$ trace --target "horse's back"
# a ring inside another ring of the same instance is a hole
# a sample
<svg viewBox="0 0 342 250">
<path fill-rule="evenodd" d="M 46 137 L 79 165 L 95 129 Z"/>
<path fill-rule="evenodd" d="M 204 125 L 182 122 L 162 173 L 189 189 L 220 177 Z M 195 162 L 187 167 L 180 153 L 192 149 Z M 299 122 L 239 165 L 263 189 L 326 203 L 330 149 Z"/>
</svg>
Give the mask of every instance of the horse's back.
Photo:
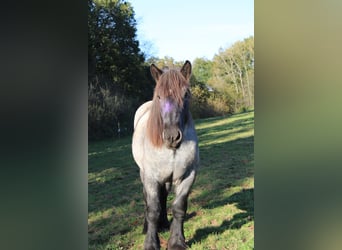
<svg viewBox="0 0 342 250">
<path fill-rule="evenodd" d="M 142 163 L 144 155 L 142 145 L 144 145 L 144 143 L 146 132 L 146 126 L 150 110 L 152 103 L 152 101 L 148 101 L 141 105 L 137 110 L 135 114 L 134 121 L 134 130 L 132 142 L 132 151 L 134 159 L 139 167 L 142 168 Z"/>
<path fill-rule="evenodd" d="M 134 121 L 134 129 L 135 131 L 136 127 L 138 124 L 141 118 L 150 110 L 152 103 L 152 101 L 147 101 L 149 102 L 146 102 L 140 106 L 137 110 L 135 114 Z"/>
</svg>

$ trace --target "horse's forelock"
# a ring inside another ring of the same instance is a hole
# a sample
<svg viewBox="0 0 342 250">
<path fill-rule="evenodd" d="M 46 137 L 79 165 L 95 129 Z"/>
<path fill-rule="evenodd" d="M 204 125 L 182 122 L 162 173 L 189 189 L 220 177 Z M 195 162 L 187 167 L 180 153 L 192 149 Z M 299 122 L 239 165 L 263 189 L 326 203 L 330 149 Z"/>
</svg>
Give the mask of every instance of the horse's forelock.
<svg viewBox="0 0 342 250">
<path fill-rule="evenodd" d="M 161 147 L 163 143 L 162 135 L 163 131 L 163 124 L 161 114 L 161 109 L 158 98 L 167 98 L 172 99 L 179 108 L 183 108 L 183 98 L 184 92 L 189 88 L 189 84 L 186 80 L 184 76 L 178 71 L 174 70 L 168 70 L 161 75 L 156 85 L 151 110 L 150 116 L 148 121 L 147 132 L 150 139 L 153 145 L 157 147 Z"/>
<path fill-rule="evenodd" d="M 188 89 L 189 88 L 189 84 L 184 77 L 179 71 L 175 70 L 168 70 L 168 71 L 161 75 L 160 79 L 157 84 L 155 91 L 155 97 L 158 96 L 164 98 L 169 98 L 173 100 L 175 104 L 176 103 L 178 107 L 182 107 L 183 105 L 183 96 L 187 88 Z"/>
</svg>

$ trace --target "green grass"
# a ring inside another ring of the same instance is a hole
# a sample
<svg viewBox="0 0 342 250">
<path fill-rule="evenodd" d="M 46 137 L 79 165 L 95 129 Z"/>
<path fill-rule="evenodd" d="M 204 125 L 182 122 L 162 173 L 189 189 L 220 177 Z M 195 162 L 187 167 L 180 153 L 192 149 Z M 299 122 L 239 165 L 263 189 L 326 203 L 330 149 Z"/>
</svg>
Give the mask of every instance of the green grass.
<svg viewBox="0 0 342 250">
<path fill-rule="evenodd" d="M 254 111 L 229 116 L 197 120 L 195 122 L 199 140 L 201 164 L 198 175 L 189 198 L 187 216 L 184 226 L 186 240 L 191 249 L 254 249 L 254 205 L 253 201 L 254 185 L 254 154 L 253 150 L 254 140 Z M 89 249 L 142 249 L 144 238 L 142 232 L 144 206 L 143 202 L 142 187 L 139 176 L 139 169 L 135 164 L 131 152 L 131 137 L 127 137 L 117 140 L 107 140 L 89 143 L 89 162 L 88 185 L 89 189 L 88 222 Z M 164 249 L 170 232 L 159 233 L 162 249 Z M 167 200 L 170 205 L 174 197 L 172 193 Z M 170 208 L 168 218 L 172 217 Z"/>
</svg>

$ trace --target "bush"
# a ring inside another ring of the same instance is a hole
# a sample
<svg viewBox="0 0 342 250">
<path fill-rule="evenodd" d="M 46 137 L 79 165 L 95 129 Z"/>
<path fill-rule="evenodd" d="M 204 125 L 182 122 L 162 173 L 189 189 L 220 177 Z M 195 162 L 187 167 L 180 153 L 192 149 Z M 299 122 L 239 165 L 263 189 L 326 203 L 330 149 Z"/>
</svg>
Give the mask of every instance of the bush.
<svg viewBox="0 0 342 250">
<path fill-rule="evenodd" d="M 214 114 L 217 116 L 219 115 L 220 116 L 228 114 L 233 112 L 232 108 L 231 108 L 228 100 L 227 97 L 221 96 L 217 96 L 219 97 L 212 96 L 212 97 L 208 99 L 208 106 L 212 109 Z"/>
<path fill-rule="evenodd" d="M 192 96 L 192 102 L 190 107 L 192 115 L 194 119 L 201 118 L 205 118 L 230 114 L 234 113 L 233 103 L 230 97 L 222 94 L 217 93 L 213 91 L 209 92 L 208 88 L 203 84 L 197 84 L 191 88 Z"/>
<path fill-rule="evenodd" d="M 119 136 L 132 130 L 132 124 L 133 116 L 135 109 L 134 101 L 130 99 L 119 93 L 112 94 L 107 87 L 101 87 L 96 88 L 90 84 L 88 92 L 88 136 L 90 140 L 95 139 L 99 139 L 109 137 Z"/>
</svg>

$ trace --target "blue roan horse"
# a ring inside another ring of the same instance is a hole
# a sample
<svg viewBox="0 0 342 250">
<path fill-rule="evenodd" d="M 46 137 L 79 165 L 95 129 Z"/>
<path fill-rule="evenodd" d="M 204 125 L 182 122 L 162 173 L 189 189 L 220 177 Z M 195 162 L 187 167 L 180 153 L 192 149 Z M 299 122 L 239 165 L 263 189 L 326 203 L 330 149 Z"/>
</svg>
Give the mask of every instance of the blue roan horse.
<svg viewBox="0 0 342 250">
<path fill-rule="evenodd" d="M 189 81 L 191 74 L 191 63 L 187 60 L 180 70 L 171 69 L 163 71 L 152 63 L 150 70 L 156 84 L 153 100 L 145 103 L 139 107 L 135 114 L 132 147 L 133 156 L 140 169 L 140 175 L 142 183 L 145 202 L 145 222 L 143 231 L 146 235 L 144 246 L 145 250 L 160 249 L 160 243 L 158 235 L 158 231 L 170 228 L 167 216 L 166 200 L 171 187 L 173 184 L 176 196 L 171 207 L 173 216 L 170 237 L 168 241 L 168 250 L 186 249 L 183 226 L 186 213 L 188 196 L 192 185 L 194 181 L 199 163 L 199 153 L 197 136 L 189 109 L 189 100 L 190 96 Z"/>
</svg>

